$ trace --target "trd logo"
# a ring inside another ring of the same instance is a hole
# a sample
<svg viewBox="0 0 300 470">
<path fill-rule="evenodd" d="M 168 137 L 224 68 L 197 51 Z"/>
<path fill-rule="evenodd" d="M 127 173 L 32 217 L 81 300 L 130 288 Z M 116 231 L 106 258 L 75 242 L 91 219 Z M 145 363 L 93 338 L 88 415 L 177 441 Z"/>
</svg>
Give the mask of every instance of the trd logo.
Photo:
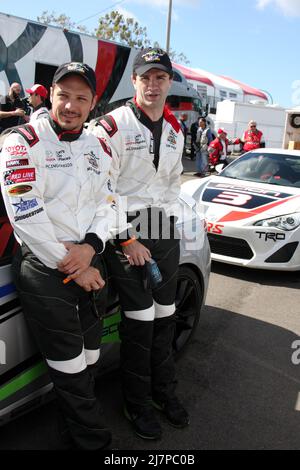
<svg viewBox="0 0 300 470">
<path fill-rule="evenodd" d="M 299 365 L 300 363 L 300 340 L 296 340 L 292 343 L 291 348 L 294 349 L 295 349 L 295 351 L 292 355 L 291 359 L 293 364 L 295 365 Z"/>
<path fill-rule="evenodd" d="M 6 345 L 4 341 L 2 340 L 0 340 L 0 365 L 5 365 L 6 363 Z"/>
<path fill-rule="evenodd" d="M 260 232 L 255 232 L 259 235 L 259 239 L 264 239 L 264 241 L 273 240 L 274 242 L 278 241 L 282 241 L 285 240 L 286 236 L 285 234 L 276 233 L 272 233 Z"/>
<path fill-rule="evenodd" d="M 218 234 L 222 234 L 223 232 L 224 225 L 216 224 L 209 222 L 207 222 L 207 231 L 210 233 Z"/>
</svg>

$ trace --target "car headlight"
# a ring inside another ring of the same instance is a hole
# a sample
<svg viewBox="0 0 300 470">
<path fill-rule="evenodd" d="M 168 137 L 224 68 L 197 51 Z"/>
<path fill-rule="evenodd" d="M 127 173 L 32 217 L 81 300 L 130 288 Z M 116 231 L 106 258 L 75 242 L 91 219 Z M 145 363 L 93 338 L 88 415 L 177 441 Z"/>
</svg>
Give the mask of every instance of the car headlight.
<svg viewBox="0 0 300 470">
<path fill-rule="evenodd" d="M 300 213 L 292 213 L 294 214 L 290 214 L 277 217 L 268 219 L 265 219 L 254 223 L 255 226 L 272 227 L 286 231 L 289 231 L 297 229 L 300 225 Z"/>
</svg>

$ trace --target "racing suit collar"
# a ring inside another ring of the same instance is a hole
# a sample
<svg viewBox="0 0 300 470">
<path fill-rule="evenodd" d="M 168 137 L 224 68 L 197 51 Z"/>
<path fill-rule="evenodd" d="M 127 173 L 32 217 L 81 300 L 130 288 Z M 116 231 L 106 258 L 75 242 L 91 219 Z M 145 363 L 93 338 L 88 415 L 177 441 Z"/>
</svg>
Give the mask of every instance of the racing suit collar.
<svg viewBox="0 0 300 470">
<path fill-rule="evenodd" d="M 158 123 L 162 123 L 162 120 L 163 116 L 157 121 L 152 121 L 150 117 L 147 114 L 141 107 L 137 102 L 135 96 L 134 98 L 126 102 L 126 106 L 130 107 L 133 112 L 138 120 L 144 125 L 153 133 L 153 129 L 157 122 Z"/>
<path fill-rule="evenodd" d="M 44 107 L 46 107 L 45 104 L 46 103 L 40 103 L 37 107 L 33 108 L 33 112 L 34 112 Z"/>
<path fill-rule="evenodd" d="M 55 119 L 52 113 L 50 113 L 49 121 L 52 128 L 56 134 L 59 140 L 62 141 L 72 142 L 78 139 L 81 135 L 83 130 L 83 125 L 82 128 L 78 131 L 69 131 L 63 130 L 59 124 Z"/>
<path fill-rule="evenodd" d="M 138 119 L 141 121 L 141 117 L 144 116 L 144 120 L 150 122 L 148 121 L 153 122 L 147 114 L 137 102 L 136 97 L 136 95 L 134 98 L 126 102 L 126 106 L 129 106 L 132 110 Z M 164 108 L 162 117 L 168 122 L 170 123 L 173 128 L 177 133 L 179 132 L 181 128 L 179 123 L 174 115 L 169 109 L 167 105 L 165 105 Z"/>
</svg>

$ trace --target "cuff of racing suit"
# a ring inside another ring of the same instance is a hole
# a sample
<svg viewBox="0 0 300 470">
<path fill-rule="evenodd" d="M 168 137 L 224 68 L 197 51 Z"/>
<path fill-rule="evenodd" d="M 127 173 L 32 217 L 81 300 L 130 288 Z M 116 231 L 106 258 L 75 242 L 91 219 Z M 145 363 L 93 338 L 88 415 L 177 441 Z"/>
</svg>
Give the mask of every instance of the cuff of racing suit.
<svg viewBox="0 0 300 470">
<path fill-rule="evenodd" d="M 86 243 L 90 245 L 94 249 L 96 254 L 101 254 L 104 250 L 105 245 L 101 239 L 94 233 L 87 233 L 82 243 Z"/>
</svg>

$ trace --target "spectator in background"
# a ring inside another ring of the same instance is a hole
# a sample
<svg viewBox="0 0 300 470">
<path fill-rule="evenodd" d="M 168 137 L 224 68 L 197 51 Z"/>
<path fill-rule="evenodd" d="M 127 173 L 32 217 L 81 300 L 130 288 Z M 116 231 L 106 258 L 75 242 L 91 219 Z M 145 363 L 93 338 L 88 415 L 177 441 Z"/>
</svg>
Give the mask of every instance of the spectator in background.
<svg viewBox="0 0 300 470">
<path fill-rule="evenodd" d="M 253 120 L 251 120 L 248 125 L 248 129 L 244 132 L 242 140 L 243 146 L 243 151 L 246 152 L 252 150 L 254 150 L 260 148 L 265 147 L 264 139 L 263 137 L 263 133 L 257 129 L 257 123 Z"/>
<path fill-rule="evenodd" d="M 38 84 L 34 84 L 30 89 L 26 89 L 26 92 L 29 93 L 29 105 L 33 107 L 33 112 L 30 117 L 30 123 L 34 122 L 35 120 L 49 116 L 49 112 L 45 104 L 45 101 L 48 95 L 47 89 L 42 85 Z"/>
<path fill-rule="evenodd" d="M 186 143 L 188 128 L 186 124 L 187 119 L 188 121 L 188 116 L 186 113 L 182 113 L 179 118 L 179 123 L 183 133 L 184 137 L 184 141 L 183 156 L 185 155 L 186 151 Z"/>
<path fill-rule="evenodd" d="M 0 105 L 0 132 L 11 127 L 21 124 L 25 123 L 25 114 L 24 105 L 20 97 L 21 89 L 21 85 L 18 83 L 13 83 L 10 87 L 9 92 L 6 96 L 1 98 Z"/>
<path fill-rule="evenodd" d="M 195 159 L 196 147 L 196 142 L 197 132 L 199 125 L 199 120 L 201 116 L 199 116 L 197 120 L 193 123 L 192 124 L 190 128 L 191 138 L 191 155 L 190 153 L 191 160 L 193 160 Z"/>
<path fill-rule="evenodd" d="M 228 139 L 226 130 L 224 128 L 220 128 L 217 132 L 217 138 L 210 143 L 208 148 L 209 160 L 210 165 L 214 167 L 219 163 L 223 163 L 226 167 L 228 164 L 228 146 L 237 144 L 241 143 L 239 138 L 232 139 Z"/>
<path fill-rule="evenodd" d="M 196 136 L 196 166 L 197 172 L 193 175 L 199 177 L 205 176 L 208 171 L 209 167 L 208 162 L 208 145 L 213 141 L 212 135 L 210 129 L 207 125 L 207 122 L 205 118 L 199 118 L 199 125 Z"/>
</svg>

